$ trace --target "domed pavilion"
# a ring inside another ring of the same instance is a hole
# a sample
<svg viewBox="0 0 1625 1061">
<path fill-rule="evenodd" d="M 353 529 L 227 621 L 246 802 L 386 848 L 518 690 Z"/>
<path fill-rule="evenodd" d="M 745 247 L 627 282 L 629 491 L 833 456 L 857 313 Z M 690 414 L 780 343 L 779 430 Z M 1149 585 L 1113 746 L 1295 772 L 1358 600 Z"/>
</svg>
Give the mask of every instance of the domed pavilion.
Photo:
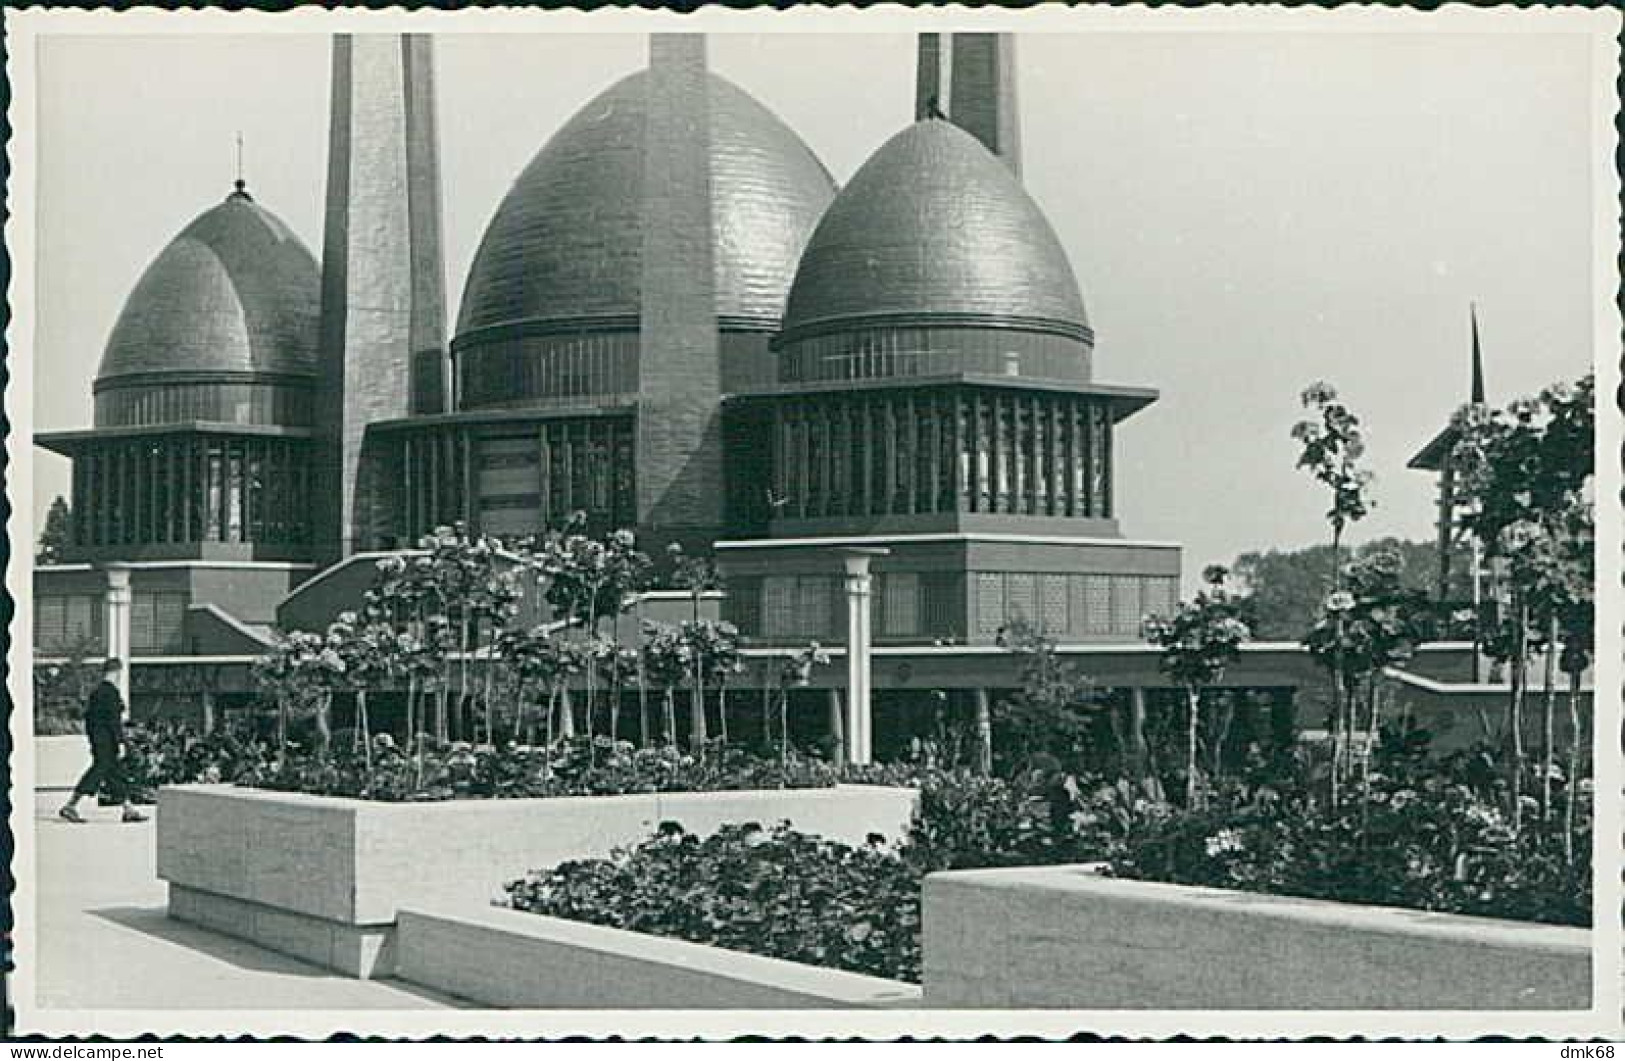
<svg viewBox="0 0 1625 1061">
<path fill-rule="evenodd" d="M 735 622 L 772 640 L 835 636 L 842 627 L 840 577 L 829 556 L 841 548 L 877 549 L 875 641 L 988 641 L 1018 619 L 1057 637 L 1122 641 L 1138 637 L 1140 617 L 1170 607 L 1177 593 L 1178 548 L 1123 541 L 1113 500 L 1113 428 L 1157 396 L 1149 389 L 1098 384 L 1092 378 L 1094 337 L 1072 267 L 1051 225 L 1015 175 L 1018 168 L 954 122 L 930 115 L 896 134 L 863 165 L 825 213 L 801 257 L 774 348 L 775 381 L 737 394 L 729 401 L 730 523 L 755 536 L 721 544 Z"/>
<path fill-rule="evenodd" d="M 148 266 L 129 296 L 108 340 L 94 385 L 94 430 L 41 435 L 40 443 L 73 459 L 72 559 L 306 559 L 309 549 L 309 448 L 317 355 L 320 282 L 315 258 L 278 217 L 257 203 L 239 180 L 235 190 L 184 228 Z"/>
</svg>

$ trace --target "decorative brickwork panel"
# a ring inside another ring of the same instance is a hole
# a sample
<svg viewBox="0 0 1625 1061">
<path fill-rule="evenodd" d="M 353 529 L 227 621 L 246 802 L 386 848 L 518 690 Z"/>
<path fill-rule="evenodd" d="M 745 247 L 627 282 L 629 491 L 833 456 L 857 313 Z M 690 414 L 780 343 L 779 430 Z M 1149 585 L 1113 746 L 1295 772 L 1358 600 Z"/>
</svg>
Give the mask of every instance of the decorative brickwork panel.
<svg viewBox="0 0 1625 1061">
<path fill-rule="evenodd" d="M 1043 575 L 1040 580 L 1040 622 L 1043 630 L 1051 634 L 1059 634 L 1069 629 L 1068 616 L 1068 577 L 1064 575 Z"/>
<path fill-rule="evenodd" d="M 1144 613 L 1141 595 L 1141 578 L 1137 576 L 1113 576 L 1111 580 L 1111 628 L 1113 633 L 1123 634 L 1138 633 Z"/>
<path fill-rule="evenodd" d="M 765 579 L 753 576 L 730 578 L 724 616 L 737 627 L 744 636 L 751 637 L 765 633 L 763 626 L 762 598 Z"/>
<path fill-rule="evenodd" d="M 35 600 L 34 640 L 36 649 L 50 653 L 62 652 L 81 646 L 87 647 L 93 653 L 101 651 L 103 599 L 98 595 L 76 594 L 72 595 L 42 595 Z"/>
<path fill-rule="evenodd" d="M 920 611 L 920 576 L 912 573 L 888 573 L 879 576 L 883 599 L 883 633 L 895 636 L 911 636 L 921 634 Z"/>
<path fill-rule="evenodd" d="M 1109 576 L 1093 575 L 1079 576 L 1083 583 L 1085 600 L 1084 605 L 1084 632 L 1092 634 L 1100 634 L 1109 633 L 1112 628 L 1112 605 L 1111 582 Z"/>
<path fill-rule="evenodd" d="M 997 573 L 978 573 L 976 587 L 976 628 L 979 635 L 995 635 L 1005 622 L 1004 601 L 1004 577 Z"/>
<path fill-rule="evenodd" d="M 1037 601 L 1037 576 L 1029 573 L 1011 573 L 1006 576 L 1006 607 L 1007 621 L 1013 622 L 1019 620 L 1035 624 L 1039 619 Z"/>
<path fill-rule="evenodd" d="M 1177 587 L 1175 579 L 1163 577 L 1147 577 L 1144 581 L 1144 608 L 1147 613 L 1170 618 L 1177 606 Z"/>
</svg>

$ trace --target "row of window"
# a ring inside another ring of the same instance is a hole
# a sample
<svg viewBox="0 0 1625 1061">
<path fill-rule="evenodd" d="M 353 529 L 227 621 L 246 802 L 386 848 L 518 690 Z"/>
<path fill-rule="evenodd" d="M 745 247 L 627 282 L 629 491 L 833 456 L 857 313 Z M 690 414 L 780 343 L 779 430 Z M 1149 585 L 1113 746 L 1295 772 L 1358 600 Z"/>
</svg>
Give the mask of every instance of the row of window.
<svg viewBox="0 0 1625 1061">
<path fill-rule="evenodd" d="M 313 389 L 307 384 L 236 382 L 217 382 L 118 386 L 104 389 L 95 396 L 95 426 L 150 426 L 198 421 L 252 425 L 309 426 L 313 423 Z"/>
<path fill-rule="evenodd" d="M 888 327 L 809 338 L 786 343 L 779 353 L 779 379 L 788 382 L 836 381 L 968 373 L 1077 381 L 1089 379 L 1089 348 L 1075 338 L 1061 335 L 988 328 Z"/>
<path fill-rule="evenodd" d="M 35 650 L 48 653 L 83 652 L 92 656 L 104 650 L 104 597 L 99 594 L 46 594 L 35 598 Z M 140 654 L 165 654 L 184 652 L 184 618 L 188 598 L 182 593 L 136 593 L 132 595 L 130 625 L 131 651 Z"/>
<path fill-rule="evenodd" d="M 635 393 L 638 387 L 637 370 L 639 338 L 635 332 L 576 335 L 530 336 L 488 342 L 454 353 L 462 407 L 469 408 L 533 403 L 546 400 L 566 400 Z"/>
<path fill-rule="evenodd" d="M 1177 602 L 1177 580 L 1171 576 L 1076 574 L 1041 574 L 1010 572 L 983 572 L 975 574 L 974 625 L 979 634 L 990 637 L 1007 625 L 1021 620 L 1050 635 L 1138 635 L 1145 615 L 1170 615 Z"/>
<path fill-rule="evenodd" d="M 1177 602 L 1177 580 L 1170 576 L 1003 572 L 973 572 L 969 627 L 982 637 L 991 637 L 1008 624 L 1023 621 L 1052 636 L 1138 636 L 1144 616 L 1171 613 Z M 734 619 L 748 632 L 771 638 L 844 638 L 846 625 L 845 586 L 840 575 L 783 575 L 737 581 L 732 588 Z M 884 572 L 875 574 L 871 601 L 874 633 L 877 638 L 962 637 L 967 606 L 964 577 L 953 573 Z"/>
<path fill-rule="evenodd" d="M 775 408 L 773 429 L 774 511 L 775 518 L 814 518 L 849 515 L 897 515 L 944 512 L 976 512 L 1075 517 L 1110 517 L 1111 419 L 1104 404 L 1067 395 L 944 391 L 924 394 L 842 397 L 813 401 L 784 402 Z"/>
<path fill-rule="evenodd" d="M 309 468 L 306 443 L 294 440 L 183 436 L 100 444 L 77 453 L 73 467 L 73 532 L 75 545 L 84 547 L 209 542 L 248 542 L 302 545 L 308 541 Z"/>
<path fill-rule="evenodd" d="M 572 512 L 585 511 L 594 526 L 623 527 L 635 522 L 635 468 L 632 425 L 628 418 L 592 418 L 577 420 L 542 421 L 525 434 L 490 438 L 471 437 L 465 428 L 411 435 L 403 440 L 399 452 L 408 539 L 414 539 L 440 524 L 460 520 L 473 521 L 481 532 L 500 537 L 527 536 L 561 524 Z"/>
</svg>

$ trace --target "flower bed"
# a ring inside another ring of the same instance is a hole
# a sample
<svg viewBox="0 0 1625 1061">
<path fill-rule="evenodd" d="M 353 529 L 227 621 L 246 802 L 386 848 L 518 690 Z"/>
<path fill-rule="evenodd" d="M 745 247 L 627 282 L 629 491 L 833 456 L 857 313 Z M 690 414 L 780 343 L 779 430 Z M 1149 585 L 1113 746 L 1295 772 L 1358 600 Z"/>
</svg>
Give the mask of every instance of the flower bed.
<svg viewBox="0 0 1625 1061">
<path fill-rule="evenodd" d="M 782 824 L 766 831 L 758 824 L 729 825 L 702 839 L 669 822 L 655 838 L 605 859 L 570 862 L 507 884 L 507 904 L 517 909 L 887 978 L 919 982 L 920 874 L 884 846 L 877 835 L 869 846 L 853 847 L 797 832 Z"/>
<path fill-rule="evenodd" d="M 919 981 L 921 886 L 933 871 L 1097 863 L 1115 877 L 1356 904 L 1574 926 L 1591 924 L 1589 807 L 1580 817 L 1580 845 L 1571 860 L 1552 829 L 1513 831 L 1502 814 L 1457 773 L 1464 764 L 1446 762 L 1372 778 L 1369 795 L 1334 812 L 1289 792 L 1237 786 L 1213 794 L 1207 807 L 1187 812 L 1125 782 L 1087 786 L 1057 775 L 1031 774 L 1015 782 L 950 773 L 924 777 L 914 820 L 904 843 L 885 848 L 878 838 L 859 848 L 779 827 L 737 826 L 703 840 L 676 829 L 602 859 L 567 862 L 508 883 L 506 903 L 517 909 L 901 980 Z"/>
<path fill-rule="evenodd" d="M 376 738 L 370 756 L 352 747 L 341 747 L 324 756 L 290 748 L 278 757 L 269 745 L 224 728 L 204 737 L 182 726 L 168 725 L 148 730 L 131 728 L 125 765 L 133 788 L 148 799 L 163 784 L 231 783 L 246 787 L 392 802 L 430 802 L 457 799 L 516 798 L 657 793 L 825 788 L 837 784 L 840 772 L 829 763 L 791 751 L 773 758 L 756 756 L 716 743 L 697 756 L 670 747 L 640 748 L 603 737 L 570 739 L 546 749 L 508 744 L 496 747 L 424 741 L 416 755 L 407 755 L 387 738 Z"/>
</svg>

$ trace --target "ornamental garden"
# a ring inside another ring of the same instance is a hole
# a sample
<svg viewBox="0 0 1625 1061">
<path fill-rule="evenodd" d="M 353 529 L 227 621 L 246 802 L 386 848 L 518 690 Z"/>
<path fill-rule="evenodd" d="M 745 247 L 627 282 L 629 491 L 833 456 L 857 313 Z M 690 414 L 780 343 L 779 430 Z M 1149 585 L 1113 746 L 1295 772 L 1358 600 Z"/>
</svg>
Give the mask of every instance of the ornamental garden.
<svg viewBox="0 0 1625 1061">
<path fill-rule="evenodd" d="M 1590 376 L 1497 409 L 1469 405 L 1453 420 L 1457 499 L 1492 586 L 1475 609 L 1444 609 L 1416 587 L 1396 554 L 1351 550 L 1351 533 L 1375 503 L 1359 418 L 1325 383 L 1304 391 L 1305 418 L 1291 431 L 1298 464 L 1324 503 L 1331 561 L 1321 575 L 1320 607 L 1300 641 L 1327 679 L 1315 740 L 1283 733 L 1242 693 L 1217 687 L 1260 622 L 1257 600 L 1222 567 L 1208 568 L 1198 594 L 1142 625 L 1175 694 L 1123 716 L 1041 630 L 1013 623 L 999 642 L 1019 663 L 1021 687 L 994 704 L 986 726 L 942 712 L 895 761 L 857 765 L 795 723 L 794 699 L 830 661 L 824 645 L 751 656 L 730 623 L 707 617 L 701 604 L 722 586 L 714 566 L 677 548 L 651 559 L 626 530 L 595 537 L 579 522 L 536 539 L 498 541 L 443 527 L 412 551 L 380 560 L 374 585 L 326 630 L 284 630 L 253 670 L 263 710 L 206 733 L 172 723 L 134 731 L 127 760 L 133 781 L 160 800 L 159 871 L 190 897 L 171 911 L 234 932 L 267 900 L 257 883 L 186 862 L 184 847 L 253 833 L 241 820 L 277 793 L 313 814 L 352 814 L 352 831 L 395 830 L 421 860 L 445 862 L 434 899 L 493 903 L 512 912 L 679 940 L 906 984 L 920 983 L 931 874 L 1025 867 L 1085 867 L 1096 877 L 1561 926 L 1592 924 L 1592 780 L 1582 685 L 1594 639 L 1593 384 Z M 1396 701 L 1391 676 L 1427 640 L 1472 638 L 1506 675 L 1506 701 L 1474 745 L 1441 754 Z M 388 931 L 408 899 L 393 896 L 373 915 L 289 904 L 312 924 L 349 925 L 374 958 L 339 961 L 337 935 L 322 954 L 360 976 L 390 973 Z M 41 724 L 60 728 L 80 681 L 72 663 L 36 673 Z M 641 618 L 637 601 L 655 586 L 687 595 L 689 617 L 672 624 Z M 506 800 L 512 816 L 451 819 L 440 806 Z M 412 832 L 430 821 L 483 835 L 471 837 Z M 249 904 L 208 914 L 201 895 Z M 593 833 L 579 844 L 535 840 L 574 830 Z M 354 808 L 391 805 L 387 818 Z M 370 887 L 355 863 L 356 895 Z"/>
</svg>

